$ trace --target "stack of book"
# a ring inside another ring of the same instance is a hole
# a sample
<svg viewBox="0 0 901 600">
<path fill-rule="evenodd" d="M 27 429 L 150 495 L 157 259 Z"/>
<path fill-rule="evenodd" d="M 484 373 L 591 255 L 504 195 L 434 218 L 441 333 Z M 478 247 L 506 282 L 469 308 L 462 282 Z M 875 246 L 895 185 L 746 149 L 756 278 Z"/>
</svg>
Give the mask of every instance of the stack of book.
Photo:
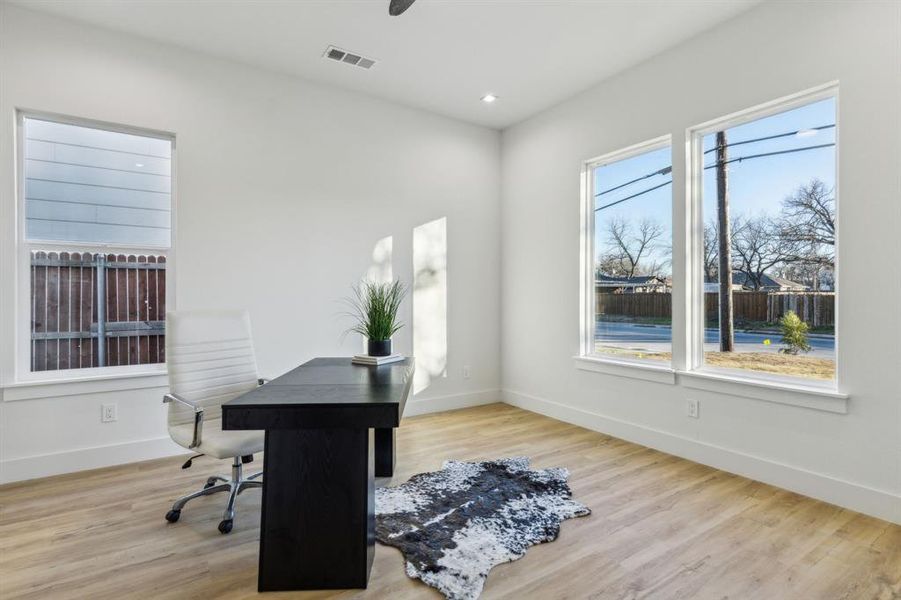
<svg viewBox="0 0 901 600">
<path fill-rule="evenodd" d="M 405 356 L 398 354 L 390 354 L 392 355 L 384 356 L 356 355 L 352 358 L 352 363 L 357 364 L 375 366 L 396 362 L 404 360 Z"/>
</svg>

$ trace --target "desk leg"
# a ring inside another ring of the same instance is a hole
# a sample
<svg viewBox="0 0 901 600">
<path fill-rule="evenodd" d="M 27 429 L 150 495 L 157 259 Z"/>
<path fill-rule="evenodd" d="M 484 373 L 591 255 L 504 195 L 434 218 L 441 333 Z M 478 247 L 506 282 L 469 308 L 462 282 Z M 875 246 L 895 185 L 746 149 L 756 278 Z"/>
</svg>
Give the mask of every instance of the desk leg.
<svg viewBox="0 0 901 600">
<path fill-rule="evenodd" d="M 375 477 L 392 477 L 394 472 L 396 452 L 395 428 L 375 428 L 374 433 L 375 455 L 374 459 Z"/>
<path fill-rule="evenodd" d="M 313 429 L 309 430 L 266 430 L 258 591 L 366 588 L 374 554 L 374 490 L 373 435 L 370 429 Z"/>
</svg>

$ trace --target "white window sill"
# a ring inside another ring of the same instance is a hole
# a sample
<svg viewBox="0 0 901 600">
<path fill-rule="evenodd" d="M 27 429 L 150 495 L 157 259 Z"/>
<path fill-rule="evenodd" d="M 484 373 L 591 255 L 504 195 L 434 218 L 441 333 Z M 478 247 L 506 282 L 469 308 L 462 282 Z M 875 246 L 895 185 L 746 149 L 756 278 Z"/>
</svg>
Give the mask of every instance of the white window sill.
<svg viewBox="0 0 901 600">
<path fill-rule="evenodd" d="M 675 372 L 669 365 L 654 364 L 650 361 L 642 362 L 598 357 L 594 356 L 573 356 L 577 369 L 602 373 L 617 376 L 668 384 L 673 385 L 675 381 Z"/>
<path fill-rule="evenodd" d="M 713 370 L 677 371 L 667 366 L 644 362 L 589 356 L 574 356 L 574 362 L 578 369 L 611 375 L 668 384 L 678 383 L 687 388 L 709 391 L 744 398 L 800 407 L 846 415 L 848 411 L 849 395 L 838 391 L 826 384 L 799 382 L 793 379 L 762 375 L 749 377 L 741 371 Z"/>
<path fill-rule="evenodd" d="M 849 398 L 848 394 L 839 392 L 830 386 L 813 383 L 808 384 L 776 377 L 749 377 L 734 373 L 706 370 L 682 371 L 677 372 L 680 383 L 686 387 L 764 401 L 807 408 L 841 414 L 847 414 Z"/>
<path fill-rule="evenodd" d="M 168 381 L 165 369 L 155 369 L 150 371 L 109 374 L 61 379 L 50 379 L 9 383 L 2 385 L 2 401 L 13 401 L 119 391 L 152 388 L 167 388 Z"/>
</svg>

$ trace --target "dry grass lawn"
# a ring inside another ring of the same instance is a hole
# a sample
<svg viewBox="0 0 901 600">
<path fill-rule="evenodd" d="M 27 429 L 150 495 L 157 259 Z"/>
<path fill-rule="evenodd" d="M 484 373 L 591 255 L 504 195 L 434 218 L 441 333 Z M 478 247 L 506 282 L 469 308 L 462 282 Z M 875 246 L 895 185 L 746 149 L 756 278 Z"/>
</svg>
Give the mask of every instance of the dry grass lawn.
<svg viewBox="0 0 901 600">
<path fill-rule="evenodd" d="M 705 352 L 705 363 L 712 366 L 727 368 L 746 369 L 784 375 L 804 377 L 818 379 L 833 379 L 835 375 L 835 364 L 834 360 L 806 356 L 770 353 L 739 353 Z"/>
<path fill-rule="evenodd" d="M 777 353 L 741 353 L 705 352 L 705 363 L 710 366 L 725 368 L 750 370 L 782 375 L 825 380 L 833 379 L 835 375 L 835 364 L 833 360 L 800 355 L 792 355 Z M 598 344 L 596 348 L 598 353 L 621 357 L 640 358 L 667 361 L 671 360 L 671 352 L 652 353 L 606 346 Z"/>
</svg>

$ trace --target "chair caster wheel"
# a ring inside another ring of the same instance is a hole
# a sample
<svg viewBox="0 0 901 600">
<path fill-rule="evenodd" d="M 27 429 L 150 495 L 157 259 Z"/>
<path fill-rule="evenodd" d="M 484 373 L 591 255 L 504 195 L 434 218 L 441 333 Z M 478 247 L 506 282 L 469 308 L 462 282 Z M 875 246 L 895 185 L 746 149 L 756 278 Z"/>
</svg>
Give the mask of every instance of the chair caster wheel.
<svg viewBox="0 0 901 600">
<path fill-rule="evenodd" d="M 232 530 L 233 524 L 233 519 L 228 519 L 220 522 L 218 526 L 219 531 L 223 534 L 228 534 Z"/>
<path fill-rule="evenodd" d="M 165 518 L 168 522 L 173 523 L 179 521 L 181 510 L 171 510 L 166 513 Z"/>
<path fill-rule="evenodd" d="M 216 480 L 212 478 L 208 479 L 205 485 L 204 484 L 204 489 L 207 489 L 216 485 L 217 480 Z"/>
</svg>

